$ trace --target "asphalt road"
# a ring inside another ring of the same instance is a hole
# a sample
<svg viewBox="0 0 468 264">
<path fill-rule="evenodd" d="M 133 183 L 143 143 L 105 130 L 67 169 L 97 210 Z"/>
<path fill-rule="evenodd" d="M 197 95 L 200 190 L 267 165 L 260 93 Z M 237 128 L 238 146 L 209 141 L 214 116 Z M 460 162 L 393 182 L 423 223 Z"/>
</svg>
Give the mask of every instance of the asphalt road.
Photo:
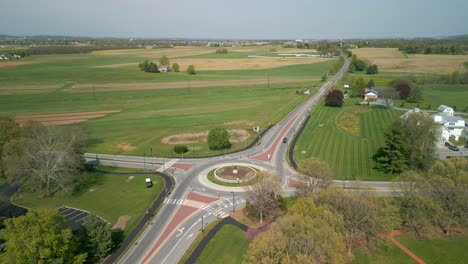
<svg viewBox="0 0 468 264">
<path fill-rule="evenodd" d="M 123 167 L 155 169 L 172 173 L 176 181 L 176 186 L 173 192 L 168 198 L 169 202 L 162 207 L 159 212 L 136 241 L 121 258 L 119 263 L 177 263 L 187 249 L 199 233 L 202 227 L 202 216 L 204 226 L 210 222 L 216 219 L 214 208 L 200 208 L 187 217 L 174 228 L 173 223 L 175 218 L 179 217 L 181 205 L 172 203 L 171 201 L 182 201 L 190 191 L 208 196 L 221 198 L 215 205 L 221 213 L 227 213 L 235 206 L 237 210 L 245 205 L 245 200 L 239 188 L 220 187 L 214 188 L 204 185 L 198 176 L 212 167 L 239 163 L 256 165 L 282 176 L 285 195 L 297 195 L 297 190 L 288 188 L 288 178 L 299 176 L 290 168 L 286 160 L 288 144 L 283 144 L 282 140 L 285 136 L 289 143 L 312 107 L 316 105 L 325 94 L 328 88 L 339 80 L 347 70 L 349 64 L 347 60 L 341 70 L 306 101 L 296 108 L 278 124 L 274 126 L 267 132 L 256 146 L 238 153 L 216 157 L 199 159 L 172 159 L 86 153 L 85 156 L 88 161 L 94 161 L 98 156 L 100 164 Z M 335 185 L 346 187 L 366 186 L 374 189 L 382 195 L 391 195 L 392 185 L 387 182 L 365 182 L 359 183 L 348 181 L 333 181 Z M 173 164 L 192 167 L 187 171 L 169 168 Z M 168 236 L 166 232 L 173 229 Z M 167 238 L 162 241 L 161 237 Z"/>
</svg>

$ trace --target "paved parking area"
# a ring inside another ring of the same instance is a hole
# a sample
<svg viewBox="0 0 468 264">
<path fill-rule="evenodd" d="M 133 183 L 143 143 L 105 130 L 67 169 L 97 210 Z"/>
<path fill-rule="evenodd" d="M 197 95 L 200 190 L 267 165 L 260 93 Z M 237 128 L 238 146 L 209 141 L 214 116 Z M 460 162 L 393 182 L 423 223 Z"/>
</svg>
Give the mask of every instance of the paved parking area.
<svg viewBox="0 0 468 264">
<path fill-rule="evenodd" d="M 66 218 L 67 224 L 73 231 L 75 231 L 79 229 L 81 224 L 82 224 L 89 213 L 85 211 L 73 208 L 65 207 L 61 207 L 58 209 L 61 214 Z"/>
</svg>

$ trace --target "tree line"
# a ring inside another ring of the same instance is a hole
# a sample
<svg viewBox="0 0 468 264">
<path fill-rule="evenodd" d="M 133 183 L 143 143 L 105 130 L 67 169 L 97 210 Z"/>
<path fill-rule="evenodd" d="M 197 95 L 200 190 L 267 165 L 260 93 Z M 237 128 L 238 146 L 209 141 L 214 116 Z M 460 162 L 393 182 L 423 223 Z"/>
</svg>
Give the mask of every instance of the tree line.
<svg viewBox="0 0 468 264">
<path fill-rule="evenodd" d="M 97 263 L 106 256 L 121 243 L 121 237 L 118 232 L 113 234 L 109 223 L 94 215 L 88 215 L 79 229 L 74 232 L 67 226 L 65 217 L 56 210 L 46 209 L 32 209 L 25 215 L 15 218 L 5 219 L 0 227 L 0 239 L 6 240 L 5 253 L 5 259 L 12 263 L 71 263 L 75 264 L 88 263 Z"/>
<path fill-rule="evenodd" d="M 292 207 L 282 211 L 277 210 L 285 207 L 280 198 L 281 183 L 279 176 L 263 173 L 260 180 L 246 191 L 247 203 L 246 211 L 263 222 L 266 216 L 273 220 L 271 228 L 253 239 L 243 263 L 344 263 L 353 257 L 352 250 L 358 242 L 372 249 L 384 235 L 396 229 L 413 230 L 418 238 L 424 237 L 423 228 L 438 227 L 449 237 L 452 227 L 466 226 L 468 222 L 468 203 L 465 202 L 468 185 L 468 160 L 460 158 L 449 159 L 433 163 L 427 173 L 412 171 L 406 171 L 396 178 L 394 184 L 398 196 L 394 198 L 381 198 L 372 190 L 357 185 L 354 189 L 343 190 L 339 187 L 329 187 L 333 174 L 327 163 L 316 158 L 301 160 L 299 168 L 304 181 L 302 196 L 298 198 Z"/>
</svg>

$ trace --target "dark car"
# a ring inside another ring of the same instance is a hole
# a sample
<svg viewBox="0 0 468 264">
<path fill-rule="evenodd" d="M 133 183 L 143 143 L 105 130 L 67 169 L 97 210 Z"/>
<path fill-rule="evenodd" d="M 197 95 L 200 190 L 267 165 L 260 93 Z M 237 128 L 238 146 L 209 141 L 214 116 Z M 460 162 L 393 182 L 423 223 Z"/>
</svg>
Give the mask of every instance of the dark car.
<svg viewBox="0 0 468 264">
<path fill-rule="evenodd" d="M 453 151 L 459 151 L 460 149 L 458 147 L 454 146 L 449 146 L 448 148 Z"/>
<path fill-rule="evenodd" d="M 467 144 L 463 147 L 466 148 L 468 149 L 468 144 Z"/>
<path fill-rule="evenodd" d="M 447 147 L 450 147 L 452 145 L 448 142 L 446 142 L 443 144 Z"/>
<path fill-rule="evenodd" d="M 283 138 L 283 143 L 287 143 L 287 138 Z"/>
</svg>

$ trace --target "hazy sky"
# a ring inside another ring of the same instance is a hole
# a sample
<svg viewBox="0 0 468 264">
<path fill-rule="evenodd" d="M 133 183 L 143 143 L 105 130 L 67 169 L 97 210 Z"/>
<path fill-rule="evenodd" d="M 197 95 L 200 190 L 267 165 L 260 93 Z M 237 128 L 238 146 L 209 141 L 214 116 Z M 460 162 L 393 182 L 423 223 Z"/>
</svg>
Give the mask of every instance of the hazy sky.
<svg viewBox="0 0 468 264">
<path fill-rule="evenodd" d="M 406 37 L 441 36 L 464 34 L 468 33 L 468 0 L 462 0 L 286 0 L 108 0 L 0 0 L 0 34 L 21 35 L 53 35 L 107 37 L 181 38 L 209 38 L 286 39 L 361 38 Z"/>
</svg>

